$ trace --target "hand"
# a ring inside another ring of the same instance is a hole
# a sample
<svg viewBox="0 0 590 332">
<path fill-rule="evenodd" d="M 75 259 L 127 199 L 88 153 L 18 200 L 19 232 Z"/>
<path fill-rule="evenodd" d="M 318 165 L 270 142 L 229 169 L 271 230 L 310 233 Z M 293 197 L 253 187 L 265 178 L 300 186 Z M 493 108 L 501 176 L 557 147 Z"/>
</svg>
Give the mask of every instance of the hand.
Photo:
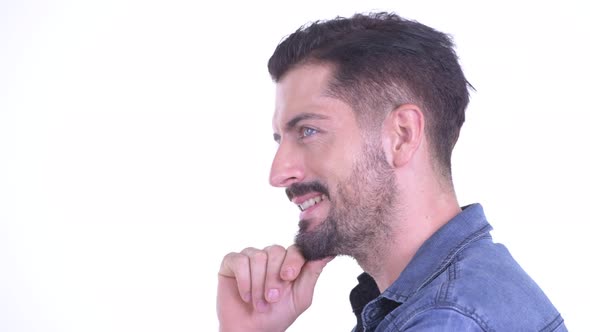
<svg viewBox="0 0 590 332">
<path fill-rule="evenodd" d="M 220 331 L 224 332 L 245 331 L 266 331 L 273 332 L 284 331 L 295 321 L 297 317 L 311 305 L 314 289 L 318 278 L 324 267 L 332 258 L 306 262 L 298 249 L 293 245 L 286 249 L 275 244 L 262 250 L 252 248 L 248 248 L 239 253 L 231 253 L 225 256 L 222 262 L 218 278 L 217 311 L 220 324 Z"/>
</svg>

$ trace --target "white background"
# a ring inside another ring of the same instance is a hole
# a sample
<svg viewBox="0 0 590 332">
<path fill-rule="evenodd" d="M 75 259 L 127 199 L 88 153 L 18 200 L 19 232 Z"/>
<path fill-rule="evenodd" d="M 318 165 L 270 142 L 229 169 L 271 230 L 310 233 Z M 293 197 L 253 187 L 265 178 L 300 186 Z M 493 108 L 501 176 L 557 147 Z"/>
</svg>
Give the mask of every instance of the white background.
<svg viewBox="0 0 590 332">
<path fill-rule="evenodd" d="M 461 204 L 483 203 L 497 241 L 503 242 L 552 299 L 572 331 L 587 330 L 588 276 L 588 205 L 589 171 L 588 88 L 590 53 L 587 48 L 590 25 L 581 1 L 522 2 L 390 1 L 277 1 L 270 3 L 231 1 L 204 4 L 197 1 L 20 1 L 0 0 L 0 331 L 216 331 L 215 298 L 217 270 L 223 254 L 248 246 L 289 245 L 297 227 L 298 209 L 286 200 L 283 190 L 270 187 L 266 179 L 275 148 L 271 127 L 274 87 L 266 72 L 266 61 L 280 40 L 305 22 L 376 9 L 397 12 L 453 35 L 467 77 L 476 88 L 453 162 L 456 187 Z M 317 288 L 313 307 L 294 324 L 290 331 L 348 331 L 354 324 L 347 296 L 360 270 L 351 259 L 338 258 L 326 268 Z"/>
</svg>

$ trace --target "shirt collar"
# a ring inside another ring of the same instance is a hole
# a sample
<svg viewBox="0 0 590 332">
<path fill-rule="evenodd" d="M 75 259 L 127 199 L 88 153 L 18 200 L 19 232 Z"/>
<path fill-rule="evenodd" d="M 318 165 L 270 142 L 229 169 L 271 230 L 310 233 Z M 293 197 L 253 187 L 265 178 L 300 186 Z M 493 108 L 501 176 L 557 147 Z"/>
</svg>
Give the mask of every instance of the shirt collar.
<svg viewBox="0 0 590 332">
<path fill-rule="evenodd" d="M 485 217 L 483 207 L 479 204 L 473 204 L 462 208 L 462 212 L 457 215 L 444 225 L 427 240 L 423 244 L 395 282 L 383 292 L 382 296 L 390 300 L 398 302 L 404 302 L 435 278 L 444 270 L 461 250 L 470 243 L 489 233 L 492 229 Z"/>
</svg>

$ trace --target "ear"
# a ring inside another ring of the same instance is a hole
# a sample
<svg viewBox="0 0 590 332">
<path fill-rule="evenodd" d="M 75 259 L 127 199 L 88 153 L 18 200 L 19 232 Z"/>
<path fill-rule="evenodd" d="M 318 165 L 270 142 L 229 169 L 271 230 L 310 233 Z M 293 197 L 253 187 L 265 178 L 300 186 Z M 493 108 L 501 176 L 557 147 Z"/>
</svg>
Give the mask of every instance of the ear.
<svg viewBox="0 0 590 332">
<path fill-rule="evenodd" d="M 424 134 L 424 117 L 423 113 L 419 107 L 413 104 L 403 104 L 390 112 L 384 121 L 382 128 L 382 143 L 388 163 L 394 168 L 398 168 L 408 163 L 413 157 L 420 145 Z"/>
</svg>

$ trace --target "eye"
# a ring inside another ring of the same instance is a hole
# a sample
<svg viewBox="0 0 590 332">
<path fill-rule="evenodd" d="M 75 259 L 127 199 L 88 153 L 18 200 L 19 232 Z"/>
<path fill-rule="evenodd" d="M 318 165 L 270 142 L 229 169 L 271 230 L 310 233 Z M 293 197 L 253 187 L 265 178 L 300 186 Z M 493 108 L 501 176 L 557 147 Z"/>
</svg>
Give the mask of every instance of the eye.
<svg viewBox="0 0 590 332">
<path fill-rule="evenodd" d="M 302 127 L 300 133 L 301 133 L 301 137 L 307 137 L 313 135 L 317 133 L 317 130 L 312 128 L 306 127 Z"/>
</svg>

